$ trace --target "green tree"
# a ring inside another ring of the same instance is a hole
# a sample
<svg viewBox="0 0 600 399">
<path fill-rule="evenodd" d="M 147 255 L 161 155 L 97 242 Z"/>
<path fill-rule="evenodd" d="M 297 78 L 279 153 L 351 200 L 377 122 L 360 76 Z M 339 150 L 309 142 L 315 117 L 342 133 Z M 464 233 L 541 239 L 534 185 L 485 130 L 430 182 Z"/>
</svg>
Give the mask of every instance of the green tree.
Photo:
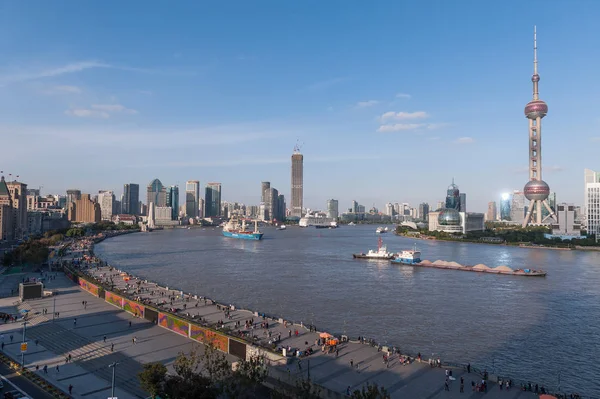
<svg viewBox="0 0 600 399">
<path fill-rule="evenodd" d="M 268 371 L 265 365 L 264 357 L 260 355 L 250 356 L 249 360 L 243 359 L 238 362 L 237 368 L 225 382 L 224 387 L 224 393 L 231 398 L 250 398 L 255 397 L 257 389 L 259 388 L 266 379 L 268 375 Z"/>
<path fill-rule="evenodd" d="M 363 386 L 361 390 L 357 390 L 353 391 L 350 397 L 353 399 L 391 399 L 391 396 L 384 387 L 380 387 L 376 384 L 368 384 L 365 386 Z"/>
<path fill-rule="evenodd" d="M 278 387 L 271 392 L 271 399 L 319 399 L 321 396 L 321 389 L 310 381 L 305 379 L 296 382 L 295 386 L 291 387 L 287 385 L 280 382 Z"/>
<path fill-rule="evenodd" d="M 138 374 L 138 378 L 139 378 L 142 389 L 148 392 L 154 399 L 157 395 L 161 395 L 163 392 L 163 387 L 165 383 L 167 374 L 167 368 L 162 363 L 156 362 L 145 364 L 143 366 L 143 371 Z"/>
</svg>

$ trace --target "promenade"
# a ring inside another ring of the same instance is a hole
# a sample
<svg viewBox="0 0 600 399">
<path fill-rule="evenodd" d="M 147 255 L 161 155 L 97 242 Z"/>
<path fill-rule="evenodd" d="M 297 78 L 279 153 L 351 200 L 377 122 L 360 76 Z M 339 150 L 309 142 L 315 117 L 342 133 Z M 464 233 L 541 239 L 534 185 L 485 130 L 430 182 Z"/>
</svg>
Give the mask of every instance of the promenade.
<svg viewBox="0 0 600 399">
<path fill-rule="evenodd" d="M 325 354 L 317 344 L 321 334 L 298 324 L 285 326 L 280 319 L 262 318 L 259 313 L 233 308 L 226 304 L 213 303 L 210 299 L 181 292 L 173 287 L 166 288 L 124 273 L 106 266 L 81 270 L 99 280 L 114 285 L 114 289 L 160 309 L 216 329 L 228 329 L 234 336 L 240 331 L 247 333 L 250 339 L 268 346 L 270 341 L 276 346 L 304 350 L 311 347 L 314 353 L 299 360 L 294 357 L 288 358 L 288 363 L 271 366 L 271 375 L 277 379 L 294 381 L 301 378 L 308 378 L 340 397 L 344 397 L 349 386 L 351 390 L 359 389 L 368 383 L 375 383 L 386 388 L 393 398 L 424 398 L 428 399 L 445 398 L 536 398 L 536 393 L 520 391 L 518 387 L 501 390 L 497 384 L 488 381 L 488 392 L 474 392 L 470 384 L 481 382 L 481 377 L 473 373 L 468 373 L 461 367 L 451 368 L 455 381 L 450 382 L 449 391 L 445 390 L 446 368 L 431 368 L 425 358 L 422 363 L 413 360 L 410 364 L 401 364 L 398 354 L 391 355 L 388 366 L 383 361 L 384 352 L 370 345 L 350 341 L 339 344 L 339 354 Z M 460 378 L 464 377 L 464 393 L 459 392 Z M 268 322 L 268 328 L 263 328 L 263 322 Z M 245 325 L 253 320 L 251 328 Z M 93 300 L 99 299 L 90 295 Z"/>
</svg>

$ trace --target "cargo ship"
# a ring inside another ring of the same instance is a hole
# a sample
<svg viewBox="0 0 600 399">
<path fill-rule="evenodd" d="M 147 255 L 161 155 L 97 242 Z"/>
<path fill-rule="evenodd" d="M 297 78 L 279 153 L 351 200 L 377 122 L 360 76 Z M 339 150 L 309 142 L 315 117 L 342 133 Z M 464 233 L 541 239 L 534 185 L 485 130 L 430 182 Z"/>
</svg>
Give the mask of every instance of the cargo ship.
<svg viewBox="0 0 600 399">
<path fill-rule="evenodd" d="M 258 230 L 258 221 L 256 220 L 254 221 L 255 225 L 254 231 L 248 231 L 246 228 L 245 220 L 242 220 L 241 224 L 236 218 L 232 218 L 224 225 L 222 232 L 223 236 L 231 238 L 243 239 L 248 240 L 261 240 L 264 234 Z"/>
</svg>

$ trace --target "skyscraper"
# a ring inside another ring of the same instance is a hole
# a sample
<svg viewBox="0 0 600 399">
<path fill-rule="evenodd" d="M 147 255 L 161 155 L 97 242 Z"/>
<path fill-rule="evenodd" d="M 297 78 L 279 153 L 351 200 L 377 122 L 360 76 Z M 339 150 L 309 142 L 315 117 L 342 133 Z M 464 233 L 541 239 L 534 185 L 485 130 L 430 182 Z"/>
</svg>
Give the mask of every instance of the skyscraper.
<svg viewBox="0 0 600 399">
<path fill-rule="evenodd" d="M 291 167 L 291 215 L 295 217 L 302 217 L 303 209 L 303 156 L 300 152 L 300 148 L 297 144 L 294 149 L 294 152 L 291 157 L 292 166 Z"/>
<path fill-rule="evenodd" d="M 207 183 L 205 193 L 205 217 L 212 217 L 219 216 L 221 212 L 221 183 Z"/>
<path fill-rule="evenodd" d="M 460 193 L 460 198 L 459 196 L 460 204 L 460 212 L 467 212 L 466 207 L 467 203 L 466 202 L 466 193 Z"/>
<path fill-rule="evenodd" d="M 454 182 L 453 178 L 452 183 L 448 188 L 445 203 L 445 208 L 450 209 L 454 209 L 460 212 L 460 194 L 458 186 Z"/>
<path fill-rule="evenodd" d="M 186 215 L 191 218 L 194 218 L 200 216 L 199 210 L 200 190 L 200 182 L 196 180 L 192 181 L 186 181 Z"/>
<path fill-rule="evenodd" d="M 486 216 L 486 220 L 489 221 L 495 221 L 497 216 L 497 209 L 496 202 L 494 201 L 488 203 L 488 207 Z"/>
<path fill-rule="evenodd" d="M 269 217 L 271 221 L 276 220 L 281 221 L 280 217 L 279 206 L 279 194 L 277 189 L 270 187 L 269 189 L 269 193 L 267 197 L 268 201 L 266 202 L 268 203 Z"/>
<path fill-rule="evenodd" d="M 99 191 L 98 198 L 98 202 L 100 206 L 101 212 L 101 219 L 107 221 L 111 221 L 114 209 L 115 197 L 114 193 L 111 191 Z"/>
<path fill-rule="evenodd" d="M 12 201 L 11 196 L 6 183 L 4 176 L 0 176 L 0 240 L 13 240 L 13 218 Z"/>
<path fill-rule="evenodd" d="M 595 234 L 597 240 L 600 233 L 600 172 L 596 172 L 585 168 L 584 175 L 585 192 L 584 203 L 584 222 L 585 222 L 588 234 Z"/>
<path fill-rule="evenodd" d="M 337 219 L 339 215 L 339 210 L 338 206 L 339 206 L 338 200 L 334 199 L 331 199 L 327 200 L 327 217 Z"/>
<path fill-rule="evenodd" d="M 166 191 L 166 207 L 171 207 L 171 220 L 178 220 L 179 198 L 179 187 L 174 185 L 169 187 Z"/>
<path fill-rule="evenodd" d="M 430 208 L 428 203 L 421 203 L 419 206 L 419 217 L 424 221 L 428 221 L 428 215 L 430 211 Z"/>
<path fill-rule="evenodd" d="M 147 200 L 146 204 L 148 205 L 153 202 L 155 207 L 166 207 L 166 189 L 163 185 L 159 179 L 154 179 L 147 187 Z"/>
<path fill-rule="evenodd" d="M 261 203 L 265 203 L 266 201 L 266 197 L 270 188 L 270 182 L 266 181 L 265 181 L 261 183 Z"/>
<path fill-rule="evenodd" d="M 139 184 L 130 183 L 124 185 L 123 195 L 122 200 L 122 213 L 132 215 L 140 215 L 139 196 Z"/>
<path fill-rule="evenodd" d="M 514 222 L 523 223 L 527 214 L 526 197 L 524 193 L 520 191 L 514 191 L 512 195 L 512 199 L 510 209 L 510 220 Z"/>
<path fill-rule="evenodd" d="M 546 103 L 539 99 L 538 88 L 540 77 L 538 73 L 536 29 L 534 27 L 534 72 L 531 79 L 533 83 L 533 99 L 525 107 L 524 112 L 529 121 L 529 177 L 530 181 L 526 184 L 523 191 L 525 196 L 530 202 L 527 213 L 522 222 L 523 227 L 527 226 L 530 222 L 540 225 L 543 221 L 542 209 L 543 205 L 549 211 L 549 216 L 556 220 L 555 214 L 550 207 L 547 201 L 550 189 L 547 183 L 542 180 L 542 154 L 541 150 L 542 118 L 545 117 L 548 111 L 548 107 Z M 533 217 L 533 213 L 535 213 L 535 223 Z"/>
<path fill-rule="evenodd" d="M 270 182 L 261 182 L 261 199 L 260 204 L 262 207 L 263 211 L 261 215 L 261 220 L 268 221 L 274 218 L 272 214 L 270 194 L 270 188 L 271 190 Z"/>
<path fill-rule="evenodd" d="M 510 193 L 504 193 L 501 198 L 500 207 L 500 219 L 503 221 L 510 221 L 511 219 L 511 205 L 512 197 Z"/>
</svg>

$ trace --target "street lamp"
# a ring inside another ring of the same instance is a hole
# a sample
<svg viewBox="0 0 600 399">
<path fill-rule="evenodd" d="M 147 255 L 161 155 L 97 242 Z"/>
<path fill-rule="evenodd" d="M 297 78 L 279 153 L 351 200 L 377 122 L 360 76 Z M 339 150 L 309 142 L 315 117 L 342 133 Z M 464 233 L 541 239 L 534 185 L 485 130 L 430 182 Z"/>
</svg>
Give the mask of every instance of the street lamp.
<svg viewBox="0 0 600 399">
<path fill-rule="evenodd" d="M 23 332 L 22 343 L 25 343 L 26 325 L 27 321 L 25 320 L 23 323 Z M 25 367 L 24 365 L 25 365 L 24 361 L 25 351 L 21 350 L 22 360 L 21 358 L 22 369 L 26 368 Z"/>
<path fill-rule="evenodd" d="M 115 374 L 116 366 L 120 363 L 116 362 L 114 362 L 107 367 L 112 368 L 112 375 L 111 394 L 111 398 L 115 398 Z"/>
</svg>

